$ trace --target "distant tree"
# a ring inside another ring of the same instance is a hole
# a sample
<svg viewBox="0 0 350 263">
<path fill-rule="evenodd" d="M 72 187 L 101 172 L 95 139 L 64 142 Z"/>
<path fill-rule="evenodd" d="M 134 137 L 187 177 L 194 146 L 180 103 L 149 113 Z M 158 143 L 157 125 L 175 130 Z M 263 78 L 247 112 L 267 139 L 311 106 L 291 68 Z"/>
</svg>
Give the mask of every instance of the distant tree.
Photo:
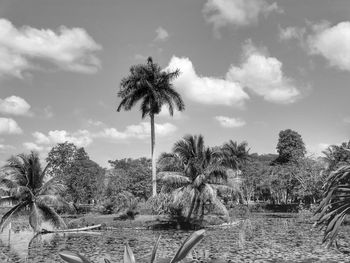
<svg viewBox="0 0 350 263">
<path fill-rule="evenodd" d="M 205 209 L 210 210 L 210 208 L 220 211 L 227 217 L 228 212 L 217 196 L 217 192 L 230 190 L 230 187 L 228 186 L 226 169 L 222 164 L 221 153 L 218 151 L 214 151 L 204 145 L 204 140 L 201 135 L 197 136 L 188 135 L 181 140 L 175 143 L 171 154 L 162 154 L 159 161 L 177 163 L 176 167 L 181 167 L 176 171 L 161 171 L 158 175 L 160 180 L 164 183 L 168 190 L 173 190 L 174 196 L 174 204 L 182 209 L 186 214 L 186 220 L 190 222 L 191 216 L 195 219 L 204 217 Z"/>
<path fill-rule="evenodd" d="M 51 149 L 46 160 L 46 162 L 50 164 L 50 165 L 47 172 L 49 176 L 55 176 L 61 178 L 62 178 L 67 175 L 67 172 L 70 167 L 74 161 L 75 160 L 78 149 L 73 143 L 69 143 L 67 141 L 63 143 L 59 143 Z"/>
<path fill-rule="evenodd" d="M 263 196 L 266 188 L 266 179 L 268 172 L 270 168 L 269 164 L 271 160 L 269 157 L 268 161 L 263 161 L 264 157 L 259 158 L 260 156 L 256 154 L 252 154 L 249 160 L 244 163 L 241 168 L 242 174 L 239 176 L 242 178 L 242 182 L 241 186 L 243 195 L 247 203 L 252 199 L 257 200 L 264 200 L 265 197 Z"/>
<path fill-rule="evenodd" d="M 179 93 L 173 87 L 172 81 L 179 76 L 180 72 L 179 70 L 169 72 L 162 70 L 158 64 L 154 63 L 151 57 L 149 57 L 146 64 L 135 65 L 130 68 L 130 75 L 121 80 L 120 89 L 118 96 L 122 99 L 117 109 L 118 113 L 122 109 L 127 111 L 132 109 L 137 102 L 141 101 L 140 109 L 142 114 L 142 119 L 149 115 L 151 126 L 151 148 L 152 170 L 152 194 L 154 197 L 157 193 L 156 188 L 156 158 L 154 153 L 155 151 L 155 128 L 154 119 L 155 115 L 159 114 L 163 105 L 167 105 L 169 110 L 170 115 L 173 115 L 174 107 L 181 112 L 185 108 L 184 103 Z"/>
<path fill-rule="evenodd" d="M 105 170 L 96 163 L 94 161 L 90 160 L 87 154 L 83 148 L 78 148 L 74 161 L 67 171 L 68 172 L 66 180 L 67 189 L 67 193 L 74 203 L 90 203 L 94 201 L 98 201 L 102 197 L 104 185 L 104 178 Z"/>
<path fill-rule="evenodd" d="M 136 197 L 143 199 L 147 199 L 150 197 L 152 189 L 151 174 L 151 160 L 146 158 L 133 159 L 129 158 L 128 159 L 124 159 L 112 161 L 108 161 L 113 168 L 110 172 L 114 175 L 110 177 L 110 184 L 107 189 L 111 192 L 118 193 L 122 191 L 128 191 Z"/>
<path fill-rule="evenodd" d="M 314 204 L 321 198 L 322 194 L 322 188 L 326 180 L 326 174 L 323 172 L 324 168 L 320 161 L 309 158 L 304 158 L 299 164 L 299 170 L 295 177 L 299 183 L 297 191 L 298 199 L 302 200 L 305 204 Z"/>
<path fill-rule="evenodd" d="M 300 134 L 290 129 L 286 129 L 288 130 L 284 130 L 280 131 L 278 143 L 276 148 L 279 155 L 276 161 L 276 162 L 281 164 L 290 162 L 291 161 L 297 161 L 305 156 L 306 151 L 305 146 L 305 145 Z"/>
<path fill-rule="evenodd" d="M 56 178 L 47 179 L 46 176 L 47 166 L 44 170 L 41 167 L 40 161 L 37 153 L 31 152 L 29 155 L 21 154 L 10 158 L 4 168 L 6 171 L 5 175 L 0 176 L 0 185 L 10 193 L 10 196 L 1 198 L 0 203 L 11 201 L 15 201 L 16 205 L 3 215 L 0 222 L 0 227 L 1 231 L 10 222 L 13 217 L 17 216 L 20 212 L 29 211 L 29 222 L 34 231 L 37 232 L 41 230 L 41 224 L 43 220 L 51 222 L 55 227 L 66 227 L 64 222 L 51 206 L 52 205 L 68 205 L 58 194 L 63 189 L 63 185 L 57 182 Z"/>
</svg>

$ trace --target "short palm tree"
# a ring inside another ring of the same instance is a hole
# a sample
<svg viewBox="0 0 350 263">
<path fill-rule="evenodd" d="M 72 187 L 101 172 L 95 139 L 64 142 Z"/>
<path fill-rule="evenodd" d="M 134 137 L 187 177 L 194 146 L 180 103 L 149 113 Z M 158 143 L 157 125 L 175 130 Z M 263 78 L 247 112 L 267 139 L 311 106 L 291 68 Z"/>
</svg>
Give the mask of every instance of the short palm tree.
<svg viewBox="0 0 350 263">
<path fill-rule="evenodd" d="M 222 146 L 222 150 L 224 158 L 224 164 L 228 167 L 235 170 L 239 170 L 243 164 L 244 164 L 248 161 L 249 157 L 249 150 L 251 149 L 247 149 L 248 145 L 248 143 L 247 142 L 243 142 L 239 144 L 235 141 L 230 140 L 230 141 L 226 143 Z"/>
<path fill-rule="evenodd" d="M 195 219 L 199 215 L 203 218 L 205 208 L 211 207 L 220 211 L 227 217 L 228 213 L 225 207 L 221 202 L 217 195 L 217 191 L 226 191 L 231 189 L 227 184 L 227 176 L 225 167 L 222 164 L 221 152 L 210 149 L 204 145 L 204 140 L 202 135 L 196 136 L 189 135 L 174 144 L 171 154 L 163 153 L 160 158 L 160 162 L 171 163 L 173 168 L 171 171 L 165 171 L 159 172 L 158 177 L 165 185 L 174 191 L 174 205 L 185 208 L 184 211 L 188 211 L 185 221 L 189 222 L 193 214 Z"/>
<path fill-rule="evenodd" d="M 155 115 L 159 114 L 163 105 L 168 107 L 170 115 L 173 115 L 174 109 L 175 108 L 180 111 L 184 110 L 184 103 L 179 93 L 173 87 L 172 81 L 179 76 L 180 72 L 177 70 L 170 72 L 163 71 L 158 64 L 154 63 L 151 57 L 149 57 L 146 64 L 135 65 L 130 68 L 130 75 L 121 80 L 120 89 L 118 96 L 122 99 L 117 109 L 118 113 L 122 109 L 127 111 L 132 109 L 140 100 L 141 102 L 140 108 L 143 118 L 150 116 L 151 132 L 151 147 L 152 169 L 152 195 L 156 196 L 156 176 L 155 141 L 155 128 L 154 119 Z"/>
<path fill-rule="evenodd" d="M 65 224 L 61 217 L 49 205 L 63 204 L 67 204 L 56 194 L 64 189 L 62 184 L 58 184 L 54 177 L 49 180 L 45 180 L 45 174 L 47 167 L 43 170 L 41 167 L 39 158 L 37 153 L 31 152 L 29 155 L 21 154 L 11 157 L 7 162 L 3 169 L 6 171 L 0 178 L 0 186 L 8 192 L 9 192 L 9 196 L 0 198 L 0 204 L 6 202 L 11 201 L 16 204 L 6 213 L 2 216 L 0 223 L 0 230 L 2 231 L 6 225 L 10 222 L 13 217 L 17 216 L 20 212 L 29 211 L 29 222 L 34 231 L 37 232 L 41 230 L 41 226 L 42 220 L 48 221 L 58 228 L 61 227 L 65 228 Z"/>
<path fill-rule="evenodd" d="M 339 168 L 331 173 L 327 179 L 324 188 L 323 199 L 320 204 L 315 213 L 315 217 L 316 221 L 315 226 L 321 226 L 321 228 L 324 228 L 324 234 L 323 243 L 328 241 L 328 245 L 331 245 L 335 239 L 339 231 L 340 226 L 344 220 L 346 215 L 350 214 L 350 165 L 344 165 Z"/>
</svg>

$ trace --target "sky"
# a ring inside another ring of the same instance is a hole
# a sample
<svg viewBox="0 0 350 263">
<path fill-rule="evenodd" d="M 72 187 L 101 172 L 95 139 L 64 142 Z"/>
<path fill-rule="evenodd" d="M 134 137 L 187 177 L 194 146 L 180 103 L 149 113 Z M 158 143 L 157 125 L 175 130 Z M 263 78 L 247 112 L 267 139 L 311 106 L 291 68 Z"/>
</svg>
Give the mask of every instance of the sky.
<svg viewBox="0 0 350 263">
<path fill-rule="evenodd" d="M 156 154 L 170 150 L 175 142 L 188 134 L 202 134 L 208 146 L 221 145 L 229 140 L 248 142 L 251 153 L 275 153 L 279 130 L 292 129 L 301 134 L 309 155 L 319 155 L 327 146 L 350 140 L 350 87 L 350 2 L 346 0 L 271 1 L 267 0 L 127 0 L 71 0 L 67 1 L 47 0 L 0 0 L 0 166 L 12 155 L 37 151 L 43 159 L 55 144 L 68 141 L 85 148 L 90 157 L 105 168 L 109 160 L 150 156 L 150 126 L 148 117 L 142 120 L 138 105 L 131 111 L 116 112 L 120 100 L 117 95 L 121 79 L 129 74 L 130 66 L 146 62 L 148 55 L 166 71 L 179 69 L 181 74 L 173 83 L 185 102 L 186 111 L 176 112 L 172 118 L 165 108 L 156 118 Z"/>
</svg>

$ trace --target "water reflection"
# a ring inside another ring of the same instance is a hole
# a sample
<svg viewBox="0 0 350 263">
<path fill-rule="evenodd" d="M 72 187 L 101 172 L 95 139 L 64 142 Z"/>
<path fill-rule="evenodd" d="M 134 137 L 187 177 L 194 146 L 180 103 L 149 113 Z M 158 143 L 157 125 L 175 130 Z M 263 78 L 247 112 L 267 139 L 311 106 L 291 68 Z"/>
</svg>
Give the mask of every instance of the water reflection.
<svg viewBox="0 0 350 263">
<path fill-rule="evenodd" d="M 197 249 L 197 254 L 203 258 L 219 258 L 236 262 L 244 262 L 258 260 L 265 262 L 335 262 L 346 261 L 347 256 L 334 250 L 327 250 L 321 245 L 322 233 L 312 228 L 311 224 L 299 221 L 295 218 L 257 217 L 242 221 L 233 227 L 208 229 L 204 239 Z M 63 262 L 58 255 L 58 250 L 65 249 L 77 251 L 87 256 L 95 263 L 103 263 L 104 257 L 114 262 L 122 262 L 124 243 L 128 241 L 135 254 L 137 262 L 148 262 L 153 245 L 160 233 L 162 237 L 159 246 L 158 257 L 165 258 L 173 256 L 176 250 L 189 233 L 182 231 L 170 231 L 160 230 L 156 231 L 135 229 L 118 229 L 120 230 L 86 233 L 82 232 L 78 233 L 53 234 L 41 235 L 32 240 L 33 232 L 26 230 L 18 233 L 5 231 L 0 236 L 0 262 L 27 262 L 44 263 Z M 350 244 L 350 227 L 346 227 L 341 231 L 339 243 L 344 244 Z M 2 260 L 1 255 L 7 255 L 12 261 Z"/>
</svg>

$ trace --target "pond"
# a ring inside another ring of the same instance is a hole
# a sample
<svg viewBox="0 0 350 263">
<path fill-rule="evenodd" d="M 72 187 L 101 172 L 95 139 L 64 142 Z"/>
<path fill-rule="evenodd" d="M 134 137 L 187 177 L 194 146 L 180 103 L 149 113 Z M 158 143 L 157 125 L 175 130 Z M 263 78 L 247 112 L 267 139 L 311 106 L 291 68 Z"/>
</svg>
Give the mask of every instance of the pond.
<svg viewBox="0 0 350 263">
<path fill-rule="evenodd" d="M 321 245 L 322 235 L 317 229 L 313 229 L 311 224 L 294 216 L 268 215 L 255 215 L 249 219 L 241 219 L 237 225 L 226 227 L 219 227 L 207 229 L 205 238 L 196 249 L 197 257 L 222 259 L 222 262 L 344 262 L 350 262 L 350 256 L 346 253 L 342 253 L 334 249 L 327 249 Z M 43 235 L 37 239 L 30 241 L 33 236 L 32 232 L 28 231 L 12 232 L 10 238 L 8 230 L 0 234 L 0 262 L 41 262 L 45 263 L 58 262 L 63 262 L 58 255 L 58 250 L 65 249 L 79 251 L 90 258 L 93 262 L 102 263 L 104 258 L 112 259 L 111 262 L 122 262 L 124 242 L 128 241 L 135 254 L 137 262 L 148 262 L 151 249 L 158 235 L 162 234 L 157 257 L 171 257 L 189 232 L 183 231 L 127 229 L 118 230 L 88 233 L 52 234 Z M 342 247 L 344 252 L 350 244 L 350 226 L 344 226 L 341 231 L 338 243 Z"/>
</svg>

